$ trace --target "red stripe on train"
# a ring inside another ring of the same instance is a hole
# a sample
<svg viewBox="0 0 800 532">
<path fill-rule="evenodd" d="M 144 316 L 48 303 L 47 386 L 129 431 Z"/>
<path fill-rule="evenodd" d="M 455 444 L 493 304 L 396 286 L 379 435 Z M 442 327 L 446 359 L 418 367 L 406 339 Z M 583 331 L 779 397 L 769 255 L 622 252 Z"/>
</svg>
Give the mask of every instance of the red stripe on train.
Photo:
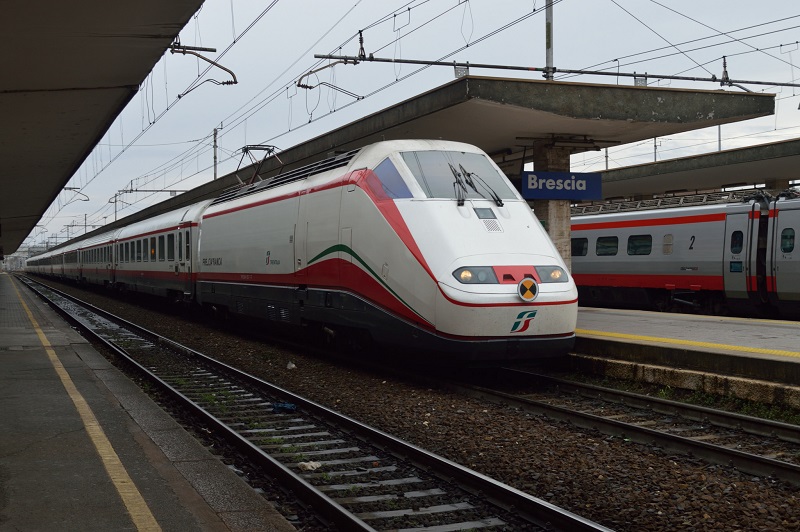
<svg viewBox="0 0 800 532">
<path fill-rule="evenodd" d="M 696 275 L 679 276 L 669 275 L 625 274 L 573 274 L 577 286 L 627 287 L 640 288 L 654 288 L 671 290 L 678 289 L 695 290 L 711 290 L 720 291 L 724 289 L 722 276 L 712 275 L 708 276 Z"/>
<path fill-rule="evenodd" d="M 700 223 L 719 222 L 725 221 L 726 217 L 726 213 L 717 213 L 715 214 L 659 218 L 639 219 L 635 219 L 607 222 L 585 223 L 573 223 L 571 227 L 571 231 L 593 230 L 619 228 L 630 228 L 651 226 L 672 225 Z"/>
</svg>

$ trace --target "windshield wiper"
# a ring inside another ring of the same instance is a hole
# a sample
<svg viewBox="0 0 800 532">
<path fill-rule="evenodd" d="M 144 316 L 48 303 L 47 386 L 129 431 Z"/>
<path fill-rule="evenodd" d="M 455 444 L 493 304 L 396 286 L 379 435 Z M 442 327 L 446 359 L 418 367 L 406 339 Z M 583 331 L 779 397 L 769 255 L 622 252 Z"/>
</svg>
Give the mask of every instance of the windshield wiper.
<svg viewBox="0 0 800 532">
<path fill-rule="evenodd" d="M 454 177 L 453 185 L 458 207 L 459 206 L 463 206 L 465 201 L 465 195 L 467 191 L 466 187 L 462 179 L 461 175 L 450 162 L 448 164 Z"/>
<path fill-rule="evenodd" d="M 464 176 L 464 179 L 476 193 L 484 197 L 482 193 L 478 191 L 472 178 L 474 176 L 478 183 L 480 185 L 488 192 L 498 207 L 504 205 L 502 200 L 496 192 L 476 173 L 470 172 L 465 169 L 460 163 L 459 168 Z"/>
</svg>

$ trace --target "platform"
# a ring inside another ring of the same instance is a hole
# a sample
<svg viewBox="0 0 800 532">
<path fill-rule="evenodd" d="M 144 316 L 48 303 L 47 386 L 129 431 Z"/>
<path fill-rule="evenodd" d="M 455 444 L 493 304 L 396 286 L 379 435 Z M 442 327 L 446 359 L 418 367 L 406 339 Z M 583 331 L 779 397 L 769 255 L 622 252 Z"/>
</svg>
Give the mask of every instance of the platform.
<svg viewBox="0 0 800 532">
<path fill-rule="evenodd" d="M 794 386 L 800 385 L 800 322 L 696 315 L 580 307 L 576 331 L 577 339 L 575 352 L 589 355 L 601 355 L 640 364 L 655 364 L 671 367 L 782 383 Z"/>
<path fill-rule="evenodd" d="M 0 460 L 0 530 L 39 530 L 82 531 L 134 530 L 216 531 L 261 530 L 289 531 L 295 528 L 235 473 L 220 462 L 105 359 L 89 343 L 10 275 L 0 272 Z"/>
</svg>

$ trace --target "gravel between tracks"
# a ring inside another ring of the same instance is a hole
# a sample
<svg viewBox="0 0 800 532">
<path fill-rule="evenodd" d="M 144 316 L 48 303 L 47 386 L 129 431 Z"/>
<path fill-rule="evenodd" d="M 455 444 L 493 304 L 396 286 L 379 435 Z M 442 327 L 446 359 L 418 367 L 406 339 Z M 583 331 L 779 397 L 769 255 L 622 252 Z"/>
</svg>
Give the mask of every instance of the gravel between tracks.
<svg viewBox="0 0 800 532">
<path fill-rule="evenodd" d="M 592 432 L 445 392 L 423 388 L 352 369 L 343 369 L 327 362 L 238 337 L 169 315 L 122 303 L 95 293 L 78 291 L 59 284 L 62 289 L 161 334 L 408 441 L 608 527 L 619 531 L 800 530 L 800 488 L 738 473 L 733 470 Z M 296 368 L 286 369 L 290 361 Z"/>
</svg>

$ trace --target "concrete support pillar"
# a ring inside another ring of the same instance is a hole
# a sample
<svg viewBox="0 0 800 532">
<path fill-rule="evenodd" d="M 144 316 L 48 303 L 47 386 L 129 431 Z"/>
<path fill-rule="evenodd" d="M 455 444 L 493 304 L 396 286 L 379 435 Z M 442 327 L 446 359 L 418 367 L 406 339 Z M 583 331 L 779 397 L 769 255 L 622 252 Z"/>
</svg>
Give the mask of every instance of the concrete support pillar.
<svg viewBox="0 0 800 532">
<path fill-rule="evenodd" d="M 533 200 L 528 202 L 534 210 L 534 214 L 542 223 L 558 251 L 571 271 L 571 254 L 570 205 L 569 200 Z M 535 148 L 533 155 L 534 170 L 543 171 L 566 172 L 570 171 L 570 149 L 566 148 L 545 146 Z"/>
<path fill-rule="evenodd" d="M 790 180 L 781 178 L 766 178 L 764 182 L 765 184 L 765 188 L 769 190 L 777 190 L 782 191 L 788 189 L 790 186 Z"/>
</svg>

